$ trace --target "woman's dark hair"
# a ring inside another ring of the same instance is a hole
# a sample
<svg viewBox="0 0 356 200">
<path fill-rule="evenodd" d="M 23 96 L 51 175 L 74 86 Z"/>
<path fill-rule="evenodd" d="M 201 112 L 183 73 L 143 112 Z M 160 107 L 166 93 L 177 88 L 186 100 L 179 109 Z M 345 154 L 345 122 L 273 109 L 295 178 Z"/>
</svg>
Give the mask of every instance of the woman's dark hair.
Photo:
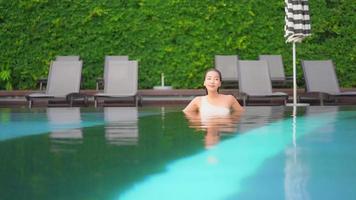
<svg viewBox="0 0 356 200">
<path fill-rule="evenodd" d="M 207 74 L 212 71 L 217 72 L 219 76 L 220 81 L 222 82 L 222 76 L 220 71 L 215 68 L 212 68 L 208 69 L 205 73 L 204 80 L 205 82 L 206 76 Z M 208 93 L 208 92 L 206 88 L 205 89 L 207 95 Z M 219 92 L 219 87 L 217 90 L 218 94 Z"/>
</svg>

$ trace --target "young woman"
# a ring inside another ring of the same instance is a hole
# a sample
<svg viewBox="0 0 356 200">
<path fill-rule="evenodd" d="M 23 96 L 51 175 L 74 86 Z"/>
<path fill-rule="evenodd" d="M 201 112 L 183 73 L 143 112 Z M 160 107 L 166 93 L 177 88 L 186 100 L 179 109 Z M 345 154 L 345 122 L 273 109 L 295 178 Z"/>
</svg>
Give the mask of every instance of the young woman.
<svg viewBox="0 0 356 200">
<path fill-rule="evenodd" d="M 205 75 L 204 85 L 206 89 L 208 95 L 196 97 L 185 107 L 183 111 L 184 113 L 199 112 L 201 117 L 212 116 L 228 115 L 232 112 L 239 112 L 244 110 L 238 102 L 234 96 L 230 95 L 219 94 L 219 89 L 221 85 L 222 77 L 221 79 L 221 74 L 218 70 L 213 68 L 208 70 Z"/>
</svg>

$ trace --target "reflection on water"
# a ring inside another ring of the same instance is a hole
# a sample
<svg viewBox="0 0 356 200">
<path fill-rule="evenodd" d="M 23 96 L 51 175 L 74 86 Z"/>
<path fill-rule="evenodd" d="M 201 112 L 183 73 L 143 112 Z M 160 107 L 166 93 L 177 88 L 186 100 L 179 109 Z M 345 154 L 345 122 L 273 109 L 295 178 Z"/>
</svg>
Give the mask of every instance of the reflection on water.
<svg viewBox="0 0 356 200">
<path fill-rule="evenodd" d="M 82 143 L 83 135 L 81 127 L 80 129 L 81 123 L 81 119 L 80 108 L 47 108 L 46 111 L 49 125 L 52 130 L 48 137 L 51 139 L 51 152 L 75 152 L 75 145 Z"/>
<path fill-rule="evenodd" d="M 222 134 L 226 134 L 243 133 L 256 128 L 270 125 L 273 122 L 283 119 L 287 116 L 292 118 L 291 122 L 287 127 L 283 126 L 274 126 L 273 132 L 285 132 L 286 135 L 290 135 L 290 141 L 293 143 L 285 149 L 284 183 L 284 199 L 311 199 L 308 189 L 308 185 L 310 177 L 310 164 L 305 159 L 303 147 L 298 146 L 296 139 L 299 131 L 299 135 L 303 133 L 304 126 L 298 128 L 297 119 L 297 110 L 288 110 L 284 107 L 246 107 L 245 112 L 240 114 L 218 117 L 211 117 L 206 119 L 202 119 L 199 114 L 186 114 L 185 116 L 189 123 L 189 127 L 198 130 L 204 131 L 205 135 L 205 147 L 210 148 L 218 143 Z M 307 107 L 298 109 L 299 115 L 302 113 L 307 116 L 313 116 L 317 114 L 328 113 L 329 119 L 331 123 L 327 123 L 323 128 L 325 131 L 323 138 L 318 138 L 326 142 L 332 142 L 332 136 L 335 132 L 334 121 L 331 120 L 337 117 L 338 107 Z M 214 164 L 219 164 L 219 158 L 209 154 L 207 157 L 209 163 Z M 289 125 L 291 128 L 292 132 L 286 131 Z"/>
<path fill-rule="evenodd" d="M 250 106 L 249 107 L 245 107 L 245 111 L 242 116 L 238 125 L 238 132 L 245 132 L 255 128 L 261 127 L 269 124 L 275 121 L 283 119 L 285 116 L 285 107 L 280 106 L 258 106 L 254 107 Z"/>
<path fill-rule="evenodd" d="M 284 179 L 285 199 L 288 200 L 298 199 L 303 200 L 307 200 L 312 199 L 308 190 L 308 186 L 309 180 L 311 176 L 310 163 L 305 159 L 303 154 L 306 154 L 305 150 L 302 145 L 299 145 L 295 137 L 302 132 L 302 129 L 297 122 L 297 115 L 298 107 L 293 107 L 293 118 L 292 123 L 293 141 L 293 145 L 292 145 L 285 149 L 285 156 Z M 320 138 L 318 138 L 319 142 L 332 142 L 332 135 L 337 131 L 334 126 L 337 118 L 338 107 L 329 107 L 309 106 L 305 108 L 305 115 L 308 116 L 323 114 L 327 113 L 328 117 L 329 123 L 325 124 L 319 131 L 323 131 L 323 136 Z"/>
<path fill-rule="evenodd" d="M 84 137 L 82 129 L 83 121 L 81 118 L 81 113 L 80 108 L 47 108 L 46 110 L 49 127 L 51 131 L 49 135 L 51 143 L 51 152 L 74 152 L 83 142 Z M 139 136 L 138 125 L 138 112 L 136 107 L 105 107 L 103 112 L 104 114 L 104 126 L 105 132 L 104 137 L 108 144 L 113 145 L 137 145 Z"/>
<path fill-rule="evenodd" d="M 309 164 L 301 159 L 300 155 L 302 154 L 302 150 L 294 147 L 289 147 L 291 148 L 286 148 L 285 153 L 285 157 L 286 157 L 285 161 L 284 174 L 284 180 L 285 200 L 293 200 L 295 199 L 300 200 L 306 200 L 310 199 L 310 195 L 309 195 L 307 190 L 307 186 L 310 176 Z"/>
<path fill-rule="evenodd" d="M 292 120 L 291 109 L 287 107 L 246 107 L 246 111 L 240 115 L 218 118 L 202 119 L 191 116 L 184 116 L 180 109 L 168 108 L 102 108 L 97 109 L 75 108 L 54 108 L 16 112 L 0 110 L 0 158 L 3 162 L 0 166 L 0 199 L 120 199 L 194 199 L 273 199 L 349 199 L 355 195 L 355 181 L 356 171 L 351 166 L 356 166 L 355 142 L 355 112 L 343 111 L 333 107 L 311 107 L 298 109 L 298 118 Z"/>
<path fill-rule="evenodd" d="M 351 169 L 349 163 L 355 163 L 355 159 L 339 155 L 350 155 L 354 157 L 348 150 L 354 149 L 353 142 L 335 144 L 336 140 L 328 141 L 314 140 L 315 136 L 323 135 L 326 130 L 333 135 L 342 138 L 348 135 L 355 141 L 354 133 L 340 131 L 340 126 L 336 128 L 336 120 L 342 117 L 355 119 L 356 113 L 337 113 L 336 119 L 329 110 L 327 114 L 316 115 L 315 110 L 302 108 L 303 116 L 299 117 L 294 121 L 291 114 L 291 110 L 277 108 L 267 109 L 261 107 L 249 109 L 237 119 L 237 123 L 232 126 L 239 134 L 226 140 L 221 141 L 212 148 L 197 154 L 169 163 L 162 173 L 152 175 L 138 183 L 123 194 L 121 199 L 249 199 L 336 199 L 334 198 L 325 198 L 332 192 L 338 195 L 346 196 L 345 191 L 349 196 L 355 193 L 353 189 L 356 182 L 349 176 L 339 176 L 338 174 L 347 171 L 344 175 L 354 175 L 356 171 Z M 203 120 L 196 115 L 186 117 L 192 129 L 204 130 L 208 134 L 212 129 L 219 133 L 224 126 L 231 127 L 230 121 L 223 118 L 207 121 Z M 324 191 L 323 188 L 332 185 L 336 190 Z M 333 176 L 336 183 L 326 180 L 329 175 Z M 335 158 L 349 164 L 344 166 L 339 162 L 334 162 Z M 347 130 L 351 129 L 350 124 L 342 120 Z M 251 122 L 255 121 L 256 128 L 252 129 Z M 325 162 L 332 164 L 330 168 L 324 165 Z M 343 172 L 339 172 L 339 167 L 343 167 Z M 330 152 L 324 152 L 328 147 Z M 337 183 L 350 183 L 340 185 Z M 238 132 L 242 129 L 246 132 Z"/>
<path fill-rule="evenodd" d="M 269 124 L 277 120 L 283 119 L 285 116 L 285 107 L 268 107 L 259 106 L 255 107 L 246 107 L 244 112 L 238 113 L 233 113 L 229 115 L 224 116 L 220 116 L 202 117 L 197 113 L 190 113 L 184 114 L 189 123 L 189 127 L 197 130 L 201 130 L 205 132 L 205 147 L 208 148 L 212 147 L 217 144 L 220 140 L 221 136 L 230 136 L 236 133 L 243 133 L 255 128 L 264 126 Z"/>
<path fill-rule="evenodd" d="M 212 147 L 220 141 L 220 136 L 223 134 L 230 134 L 235 132 L 236 130 L 237 124 L 241 115 L 241 113 L 237 113 L 223 116 L 216 116 L 206 117 L 202 118 L 199 113 L 186 113 L 185 116 L 189 122 L 189 127 L 193 128 L 197 130 L 201 130 L 205 131 L 205 146 L 206 148 L 210 148 Z"/>
<path fill-rule="evenodd" d="M 138 127 L 138 114 L 137 107 L 104 107 L 104 118 L 106 123 L 105 126 L 105 137 L 109 144 L 118 145 L 137 145 L 139 136 Z"/>
</svg>

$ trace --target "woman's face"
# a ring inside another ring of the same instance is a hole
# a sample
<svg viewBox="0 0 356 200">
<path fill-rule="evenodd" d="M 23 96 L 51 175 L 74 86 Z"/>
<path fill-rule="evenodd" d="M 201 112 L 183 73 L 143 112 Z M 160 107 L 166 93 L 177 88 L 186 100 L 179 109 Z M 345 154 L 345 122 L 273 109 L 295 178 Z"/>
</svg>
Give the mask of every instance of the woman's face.
<svg viewBox="0 0 356 200">
<path fill-rule="evenodd" d="M 217 91 L 220 86 L 221 86 L 221 82 L 220 77 L 218 72 L 214 71 L 211 71 L 207 72 L 207 73 L 205 77 L 204 85 L 208 91 Z"/>
</svg>

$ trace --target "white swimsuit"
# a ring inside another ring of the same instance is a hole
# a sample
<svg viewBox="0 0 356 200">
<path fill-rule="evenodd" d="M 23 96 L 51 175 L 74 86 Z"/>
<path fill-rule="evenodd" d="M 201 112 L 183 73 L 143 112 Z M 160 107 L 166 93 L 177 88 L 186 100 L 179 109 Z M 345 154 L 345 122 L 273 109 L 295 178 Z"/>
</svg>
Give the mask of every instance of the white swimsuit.
<svg viewBox="0 0 356 200">
<path fill-rule="evenodd" d="M 217 106 L 213 105 L 208 102 L 207 96 L 203 96 L 202 98 L 201 96 L 200 114 L 201 118 L 207 118 L 212 117 L 225 116 L 230 114 L 230 109 L 226 107 L 221 106 Z"/>
</svg>

